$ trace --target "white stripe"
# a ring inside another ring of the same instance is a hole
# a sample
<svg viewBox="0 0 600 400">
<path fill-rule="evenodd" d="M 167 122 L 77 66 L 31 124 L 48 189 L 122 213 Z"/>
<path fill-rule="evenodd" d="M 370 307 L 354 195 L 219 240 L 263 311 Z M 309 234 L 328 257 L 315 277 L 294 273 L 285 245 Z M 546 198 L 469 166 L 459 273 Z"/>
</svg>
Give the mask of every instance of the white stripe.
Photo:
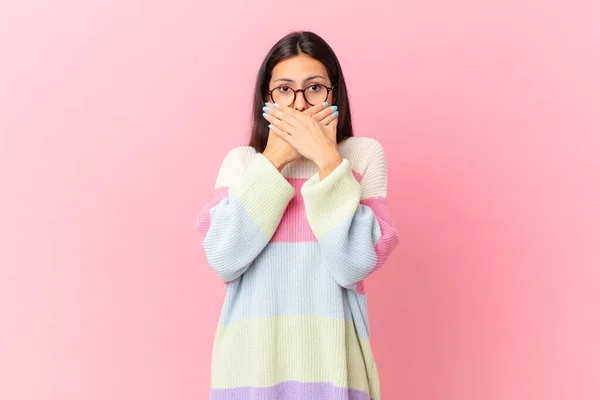
<svg viewBox="0 0 600 400">
<path fill-rule="evenodd" d="M 361 185 L 361 199 L 373 197 L 385 197 L 387 193 L 387 160 L 381 144 L 376 139 L 365 137 L 350 137 L 338 145 L 338 150 L 342 158 L 348 159 L 352 170 L 360 174 L 363 178 Z M 237 181 L 252 162 L 257 152 L 251 146 L 241 146 L 233 149 L 226 155 L 216 181 L 215 187 L 230 187 Z M 285 178 L 309 179 L 319 172 L 313 162 L 309 160 L 304 159 L 285 166 L 281 172 Z"/>
<path fill-rule="evenodd" d="M 215 188 L 226 187 L 230 187 L 241 178 L 244 172 L 252 162 L 256 153 L 252 147 L 248 146 L 241 146 L 230 150 L 224 158 L 216 180 Z"/>
</svg>

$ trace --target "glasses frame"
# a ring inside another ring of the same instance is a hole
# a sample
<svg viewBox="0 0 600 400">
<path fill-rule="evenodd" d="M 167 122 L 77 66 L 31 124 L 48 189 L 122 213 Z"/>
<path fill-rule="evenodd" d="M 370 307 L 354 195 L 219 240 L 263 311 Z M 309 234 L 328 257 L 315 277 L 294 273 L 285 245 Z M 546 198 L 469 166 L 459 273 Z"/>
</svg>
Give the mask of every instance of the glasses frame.
<svg viewBox="0 0 600 400">
<path fill-rule="evenodd" d="M 329 93 L 334 89 L 335 85 L 329 87 L 323 84 L 315 83 L 308 86 L 303 89 L 296 89 L 288 88 L 293 91 L 294 95 L 293 101 L 288 104 L 284 105 L 290 107 L 295 101 L 297 97 L 297 92 L 302 92 L 302 94 L 306 103 L 312 106 L 316 105 L 311 103 L 307 100 L 305 93 L 306 90 L 311 87 L 317 85 L 324 87 L 327 91 L 326 100 L 329 96 Z M 275 102 L 272 93 L 276 90 L 282 87 L 290 87 L 285 85 L 281 85 L 270 90 L 268 92 L 269 97 L 274 104 Z"/>
</svg>

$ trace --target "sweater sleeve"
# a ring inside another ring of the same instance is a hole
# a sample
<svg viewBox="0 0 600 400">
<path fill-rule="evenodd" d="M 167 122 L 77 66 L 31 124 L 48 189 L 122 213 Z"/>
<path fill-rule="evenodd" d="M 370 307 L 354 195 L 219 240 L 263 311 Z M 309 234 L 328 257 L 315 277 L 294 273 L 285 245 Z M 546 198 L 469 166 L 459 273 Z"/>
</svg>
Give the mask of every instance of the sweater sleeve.
<svg viewBox="0 0 600 400">
<path fill-rule="evenodd" d="M 348 159 L 343 159 L 342 163 L 329 175 L 321 181 L 318 174 L 311 177 L 303 186 L 301 190 L 304 200 L 309 223 L 319 243 L 333 278 L 338 284 L 346 288 L 356 290 L 358 285 L 377 268 L 382 265 L 400 240 L 388 214 L 387 199 L 387 163 L 384 151 L 378 142 L 373 141 L 372 148 L 364 151 L 363 155 L 367 154 L 370 158 L 360 184 L 352 172 Z"/>
<path fill-rule="evenodd" d="M 213 199 L 202 208 L 197 219 L 196 227 L 203 235 L 203 247 L 208 263 L 225 282 L 233 281 L 243 274 L 268 243 L 276 230 L 288 204 L 295 194 L 295 190 L 270 161 L 260 153 L 253 155 L 243 154 L 243 148 L 236 148 L 228 153 L 223 161 L 216 181 Z M 249 162 L 249 166 L 245 169 L 244 164 Z"/>
</svg>

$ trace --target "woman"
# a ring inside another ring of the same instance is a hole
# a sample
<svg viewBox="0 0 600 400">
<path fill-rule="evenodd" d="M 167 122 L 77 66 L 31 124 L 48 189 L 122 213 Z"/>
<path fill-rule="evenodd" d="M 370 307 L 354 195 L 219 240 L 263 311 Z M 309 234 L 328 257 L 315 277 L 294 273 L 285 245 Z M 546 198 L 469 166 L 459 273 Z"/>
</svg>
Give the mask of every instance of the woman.
<svg viewBox="0 0 600 400">
<path fill-rule="evenodd" d="M 201 210 L 196 226 L 204 234 L 203 245 L 209 264 L 226 283 L 226 294 L 213 347 L 211 400 L 360 399 L 379 399 L 379 380 L 370 345 L 364 279 L 382 264 L 399 241 L 389 217 L 386 200 L 387 182 L 386 158 L 380 144 L 372 139 L 353 136 L 347 90 L 339 62 L 331 48 L 316 33 L 296 32 L 281 39 L 268 53 L 259 71 L 256 84 L 250 145 L 233 149 L 225 156 L 216 180 L 214 199 Z"/>
</svg>

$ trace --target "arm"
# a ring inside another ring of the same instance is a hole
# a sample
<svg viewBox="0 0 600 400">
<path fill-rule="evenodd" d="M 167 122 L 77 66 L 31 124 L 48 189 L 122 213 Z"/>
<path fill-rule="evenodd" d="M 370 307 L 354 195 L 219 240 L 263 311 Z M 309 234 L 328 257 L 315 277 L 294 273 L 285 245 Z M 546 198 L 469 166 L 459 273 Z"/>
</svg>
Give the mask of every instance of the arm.
<svg viewBox="0 0 600 400">
<path fill-rule="evenodd" d="M 346 159 L 322 181 L 317 173 L 305 183 L 302 188 L 309 223 L 319 242 L 333 278 L 340 285 L 349 289 L 356 289 L 358 284 L 385 262 L 388 256 L 398 243 L 398 236 L 388 214 L 387 201 L 387 161 L 381 145 L 373 141 L 371 150 L 361 153 L 370 159 L 361 183 L 357 181 Z"/>
<path fill-rule="evenodd" d="M 244 148 L 236 148 L 228 153 L 221 166 L 217 179 L 213 200 L 203 207 L 198 217 L 196 226 L 203 236 L 203 247 L 209 264 L 225 282 L 233 281 L 243 274 L 268 243 L 278 226 L 289 201 L 293 198 L 295 190 L 270 161 L 260 153 L 255 155 L 243 154 Z M 251 158 L 249 167 L 244 171 L 244 156 Z"/>
</svg>

